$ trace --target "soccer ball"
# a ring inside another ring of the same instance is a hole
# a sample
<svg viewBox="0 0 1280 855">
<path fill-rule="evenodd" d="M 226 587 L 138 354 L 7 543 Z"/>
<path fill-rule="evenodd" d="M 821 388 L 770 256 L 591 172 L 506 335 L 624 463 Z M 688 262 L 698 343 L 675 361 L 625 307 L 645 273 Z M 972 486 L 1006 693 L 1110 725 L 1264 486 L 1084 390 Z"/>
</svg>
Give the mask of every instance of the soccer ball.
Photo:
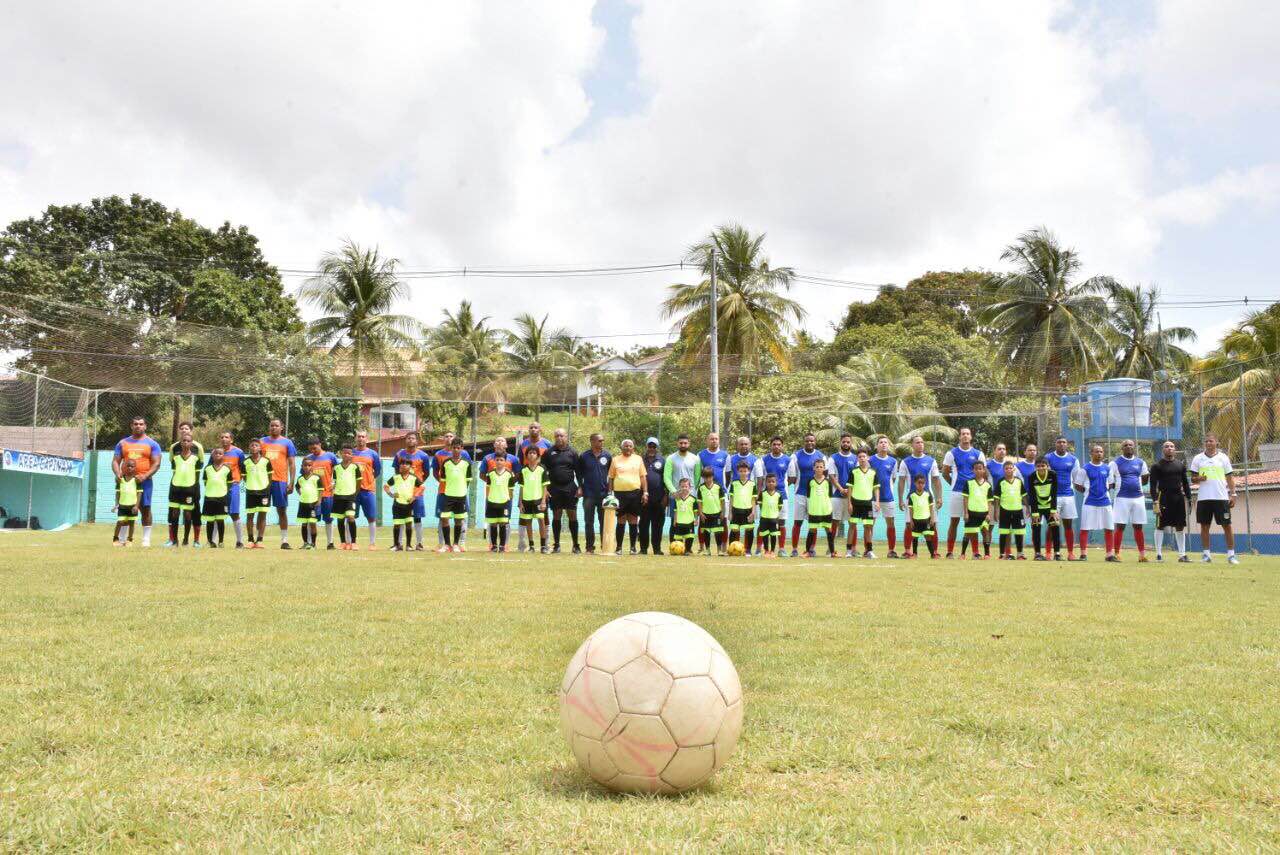
<svg viewBox="0 0 1280 855">
<path fill-rule="evenodd" d="M 671 542 L 669 546 L 669 554 L 675 556 L 684 555 L 686 550 L 684 542 L 679 540 Z"/>
<path fill-rule="evenodd" d="M 727 554 L 731 556 L 743 556 L 746 551 L 742 542 L 737 540 L 734 540 L 729 543 L 727 547 Z"/>
<path fill-rule="evenodd" d="M 618 499 L 612 493 L 604 498 L 601 504 L 603 508 L 611 508 L 616 509 L 619 505 Z"/>
<path fill-rule="evenodd" d="M 732 754 L 743 725 L 743 696 L 736 669 L 720 644 L 706 631 L 684 618 L 660 612 L 642 612 L 619 618 L 597 629 L 578 649 L 567 667 L 559 695 L 563 734 L 580 766 L 600 784 L 620 792 L 678 793 L 704 784 Z"/>
</svg>

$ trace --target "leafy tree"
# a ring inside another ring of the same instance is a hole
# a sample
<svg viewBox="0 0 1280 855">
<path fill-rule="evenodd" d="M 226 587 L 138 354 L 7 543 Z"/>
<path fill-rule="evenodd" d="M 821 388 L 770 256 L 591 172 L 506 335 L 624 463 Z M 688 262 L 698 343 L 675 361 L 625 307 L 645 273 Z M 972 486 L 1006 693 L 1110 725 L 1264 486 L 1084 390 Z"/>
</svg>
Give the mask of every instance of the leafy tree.
<svg viewBox="0 0 1280 855">
<path fill-rule="evenodd" d="M 502 332 L 489 326 L 489 316 L 476 318 L 471 302 L 463 299 L 457 311 L 444 310 L 444 321 L 432 330 L 429 337 L 431 355 L 445 366 L 455 371 L 451 382 L 447 384 L 452 397 L 461 400 L 478 400 L 482 398 L 502 399 L 505 392 L 505 356 L 502 349 Z M 465 418 L 464 414 L 459 417 L 459 430 Z"/>
<path fill-rule="evenodd" d="M 1189 409 L 1189 417 L 1197 421 L 1202 409 L 1209 429 L 1217 435 L 1227 453 L 1238 459 L 1246 455 L 1254 459 L 1258 443 L 1275 442 L 1280 436 L 1280 303 L 1273 303 L 1269 308 L 1251 313 L 1224 336 L 1218 349 L 1197 364 L 1195 368 L 1217 379 Z M 1247 435 L 1241 440 L 1242 421 Z"/>
<path fill-rule="evenodd" d="M 382 257 L 377 248 L 367 249 L 348 241 L 338 251 L 326 253 L 320 261 L 317 275 L 307 280 L 300 290 L 300 299 L 325 313 L 308 324 L 308 333 L 316 345 L 330 348 L 331 353 L 348 352 L 351 363 L 354 395 L 363 394 L 362 370 L 372 360 L 386 365 L 398 361 L 399 350 L 416 347 L 420 326 L 412 317 L 392 313 L 395 304 L 409 295 L 408 285 L 396 276 L 397 259 Z"/>
<path fill-rule="evenodd" d="M 883 286 L 872 301 L 850 303 L 837 331 L 849 330 L 868 325 L 886 325 L 928 318 L 954 328 L 962 336 L 971 336 L 977 331 L 976 310 L 988 274 L 975 271 L 954 271 L 929 272 L 908 282 L 905 288 L 892 285 Z"/>
<path fill-rule="evenodd" d="M 606 406 L 624 404 L 649 404 L 657 400 L 656 383 L 646 373 L 638 371 L 600 372 L 593 377 L 593 383 L 601 390 Z"/>
<path fill-rule="evenodd" d="M 1158 370 L 1182 371 L 1191 363 L 1191 354 L 1177 345 L 1196 341 L 1197 336 L 1193 329 L 1181 325 L 1160 329 L 1157 318 L 1160 293 L 1157 287 L 1126 286 L 1112 282 L 1107 286 L 1111 305 L 1110 319 L 1113 344 L 1116 351 L 1115 361 L 1107 376 L 1152 379 Z"/>
<path fill-rule="evenodd" d="M 847 383 L 854 390 L 859 403 L 854 412 L 841 417 L 839 426 L 828 423 L 831 439 L 838 440 L 840 431 L 852 432 L 856 444 L 872 447 L 879 436 L 887 436 L 898 453 L 909 452 L 912 437 L 919 435 L 925 439 L 927 448 L 932 452 L 942 452 L 957 434 L 937 411 L 937 403 L 923 376 L 910 365 L 902 355 L 886 349 L 864 351 L 836 370 L 836 376 Z"/>
<path fill-rule="evenodd" d="M 535 419 L 540 416 L 540 408 L 536 403 L 542 400 L 550 389 L 565 391 L 566 384 L 576 384 L 577 372 L 569 371 L 580 363 L 574 349 L 582 347 L 565 328 L 548 328 L 549 314 L 539 320 L 529 313 L 521 313 L 514 318 L 514 329 L 503 333 L 508 363 L 517 370 L 518 375 L 531 380 Z"/>
<path fill-rule="evenodd" d="M 1075 250 L 1061 246 L 1054 235 L 1042 228 L 1025 232 L 1004 250 L 1000 259 L 1016 266 L 1012 273 L 993 275 L 986 289 L 987 304 L 980 313 L 981 322 L 990 326 L 1000 355 L 1019 377 L 1055 390 L 1069 386 L 1073 378 L 1101 375 L 1109 348 L 1107 337 L 1108 309 L 1106 295 L 1113 279 L 1098 275 L 1082 282 L 1075 281 L 1082 263 Z"/>
</svg>

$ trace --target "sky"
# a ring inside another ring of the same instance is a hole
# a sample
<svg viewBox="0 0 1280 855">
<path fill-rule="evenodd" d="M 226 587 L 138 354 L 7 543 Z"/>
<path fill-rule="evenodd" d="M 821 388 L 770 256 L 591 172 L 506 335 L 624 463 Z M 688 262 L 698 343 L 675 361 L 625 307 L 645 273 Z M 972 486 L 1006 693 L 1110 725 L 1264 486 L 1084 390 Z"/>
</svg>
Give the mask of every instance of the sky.
<svg viewBox="0 0 1280 855">
<path fill-rule="evenodd" d="M 732 221 L 764 234 L 771 263 L 858 282 L 902 284 L 930 269 L 1001 269 L 1000 250 L 1025 229 L 1044 225 L 1082 255 L 1086 271 L 1163 289 L 1162 323 L 1194 326 L 1206 351 L 1246 308 L 1188 309 L 1174 304 L 1208 295 L 1280 300 L 1272 249 L 1280 222 L 1280 5 L 1239 0 L 1144 2 L 781 2 L 777 0 L 485 2 L 226 2 L 195 7 L 147 0 L 19 4 L 7 11 L 0 49 L 0 223 L 102 195 L 143 193 L 213 227 L 228 219 L 257 233 L 271 263 L 304 271 L 346 239 L 377 246 L 408 268 L 617 265 L 676 261 L 715 225 Z M 613 279 L 415 279 L 409 311 L 430 324 L 465 297 L 500 325 L 526 310 L 614 347 L 661 342 L 671 325 L 658 308 L 676 271 Z M 871 293 L 805 284 L 794 287 L 810 331 L 827 338 L 848 301 Z"/>
</svg>

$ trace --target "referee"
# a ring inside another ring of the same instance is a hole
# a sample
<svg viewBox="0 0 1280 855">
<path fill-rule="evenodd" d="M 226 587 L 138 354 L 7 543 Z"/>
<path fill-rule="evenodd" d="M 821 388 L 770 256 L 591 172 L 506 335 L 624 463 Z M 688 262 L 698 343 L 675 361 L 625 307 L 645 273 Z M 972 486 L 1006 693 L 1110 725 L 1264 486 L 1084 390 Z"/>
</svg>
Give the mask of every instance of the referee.
<svg viewBox="0 0 1280 855">
<path fill-rule="evenodd" d="M 1190 485 L 1185 463 L 1178 458 L 1175 444 L 1171 440 L 1163 443 L 1161 459 L 1150 467 L 1150 491 L 1156 519 L 1154 534 L 1154 543 L 1157 563 L 1162 561 L 1163 536 L 1166 532 L 1173 534 L 1176 540 L 1180 563 L 1190 563 L 1186 551 L 1186 530 L 1190 497 Z"/>
<path fill-rule="evenodd" d="M 577 516 L 577 508 L 579 491 L 578 474 L 580 465 L 578 452 L 568 445 L 566 429 L 559 428 L 554 431 L 554 443 L 541 457 L 549 484 L 548 502 L 552 518 L 553 552 L 560 552 L 562 517 L 567 516 L 574 554 L 580 553 Z"/>
</svg>

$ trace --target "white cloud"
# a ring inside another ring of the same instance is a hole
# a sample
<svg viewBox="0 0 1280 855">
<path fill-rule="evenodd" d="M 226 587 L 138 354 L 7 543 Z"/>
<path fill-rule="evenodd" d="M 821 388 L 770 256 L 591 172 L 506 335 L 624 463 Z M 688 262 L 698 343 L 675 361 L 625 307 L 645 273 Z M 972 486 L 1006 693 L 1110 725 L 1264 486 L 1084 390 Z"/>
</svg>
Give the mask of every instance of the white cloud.
<svg viewBox="0 0 1280 855">
<path fill-rule="evenodd" d="M 1203 225 L 1213 222 L 1232 206 L 1243 203 L 1264 207 L 1274 206 L 1280 199 L 1280 164 L 1267 164 L 1243 171 L 1227 170 L 1208 181 L 1180 187 L 1155 199 L 1152 205 L 1153 213 L 1163 220 L 1190 225 Z"/>
</svg>

